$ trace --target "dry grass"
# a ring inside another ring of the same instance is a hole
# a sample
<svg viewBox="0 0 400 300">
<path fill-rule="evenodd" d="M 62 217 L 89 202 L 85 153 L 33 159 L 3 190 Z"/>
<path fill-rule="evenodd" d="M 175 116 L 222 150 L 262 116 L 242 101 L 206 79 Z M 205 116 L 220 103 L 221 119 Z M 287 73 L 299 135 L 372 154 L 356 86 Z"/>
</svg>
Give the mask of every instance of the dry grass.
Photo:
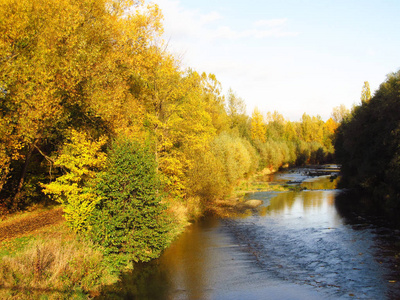
<svg viewBox="0 0 400 300">
<path fill-rule="evenodd" d="M 0 299 L 86 299 L 88 292 L 95 293 L 99 290 L 101 284 L 109 284 L 117 280 L 106 267 L 103 262 L 103 254 L 89 243 L 78 241 L 74 235 L 64 228 L 65 234 L 47 233 L 30 242 L 26 247 L 17 253 L 12 255 L 6 255 L 0 258 Z"/>
</svg>

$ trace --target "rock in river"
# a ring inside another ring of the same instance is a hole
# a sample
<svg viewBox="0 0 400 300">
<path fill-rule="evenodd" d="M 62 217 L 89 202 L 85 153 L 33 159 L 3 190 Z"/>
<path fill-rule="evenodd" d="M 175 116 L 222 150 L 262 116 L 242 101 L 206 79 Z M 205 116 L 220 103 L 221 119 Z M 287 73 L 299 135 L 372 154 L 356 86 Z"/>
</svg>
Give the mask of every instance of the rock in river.
<svg viewBox="0 0 400 300">
<path fill-rule="evenodd" d="M 255 208 L 261 205 L 263 202 L 262 200 L 258 200 L 252 199 L 254 200 L 248 200 L 243 203 L 242 206 L 246 208 Z"/>
</svg>

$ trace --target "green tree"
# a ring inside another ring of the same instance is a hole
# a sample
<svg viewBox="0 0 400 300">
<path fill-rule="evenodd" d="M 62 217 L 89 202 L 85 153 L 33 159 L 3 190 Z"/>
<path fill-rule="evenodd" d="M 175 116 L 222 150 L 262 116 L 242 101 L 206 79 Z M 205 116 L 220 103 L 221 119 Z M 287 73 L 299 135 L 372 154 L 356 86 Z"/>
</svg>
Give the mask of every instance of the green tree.
<svg viewBox="0 0 400 300">
<path fill-rule="evenodd" d="M 125 264 L 127 260 L 140 261 L 146 261 L 158 257 L 163 249 L 167 246 L 169 239 L 168 230 L 170 229 L 165 212 L 166 206 L 162 202 L 161 188 L 154 154 L 150 147 L 142 145 L 131 140 L 119 139 L 113 143 L 105 171 L 99 176 L 95 190 L 101 200 L 93 211 L 89 220 L 90 227 L 89 236 L 92 240 L 105 248 L 108 255 L 119 257 Z"/>
<path fill-rule="evenodd" d="M 267 119 L 268 123 L 267 128 L 267 136 L 275 140 L 279 140 L 285 138 L 285 128 L 286 122 L 283 116 L 276 111 L 273 112 L 275 113 L 268 112 L 267 115 Z"/>
<path fill-rule="evenodd" d="M 221 164 L 223 168 L 223 184 L 221 187 L 224 191 L 224 195 L 228 195 L 239 181 L 240 180 L 247 177 L 251 174 L 256 171 L 256 162 L 251 160 L 257 159 L 252 152 L 249 144 L 246 143 L 246 140 L 237 136 L 226 133 L 221 133 L 211 144 L 211 151 L 215 157 Z"/>
<path fill-rule="evenodd" d="M 339 127 L 335 143 L 336 156 L 342 167 L 343 178 L 342 184 L 363 190 L 371 195 L 375 195 L 375 202 L 388 211 L 398 212 L 400 208 L 399 198 L 400 194 L 399 176 L 400 172 L 399 157 L 399 151 L 400 107 L 399 103 L 400 91 L 400 72 L 389 75 L 386 81 L 380 85 L 379 89 L 369 102 L 364 102 L 353 110 L 351 118 L 347 118 Z"/>
</svg>

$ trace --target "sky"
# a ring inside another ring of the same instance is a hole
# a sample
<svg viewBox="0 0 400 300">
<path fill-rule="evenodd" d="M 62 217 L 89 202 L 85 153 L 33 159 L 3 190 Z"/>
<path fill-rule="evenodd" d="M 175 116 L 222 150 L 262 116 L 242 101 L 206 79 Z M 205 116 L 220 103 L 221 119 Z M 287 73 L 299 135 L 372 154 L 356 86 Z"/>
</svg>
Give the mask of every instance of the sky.
<svg viewBox="0 0 400 300">
<path fill-rule="evenodd" d="M 199 72 L 213 73 L 221 83 L 225 95 L 230 87 L 246 104 L 247 112 L 250 116 L 255 107 L 264 112 L 278 111 L 288 120 L 299 121 L 304 112 L 310 115 L 320 115 L 324 121 L 329 118 L 333 108 L 343 104 L 348 108 L 360 103 L 361 91 L 365 81 L 369 82 L 372 94 L 386 78 L 387 74 L 398 71 L 400 67 L 400 0 L 239 0 L 153 0 L 162 10 L 164 17 L 164 38 L 168 43 L 168 50 L 181 59 L 183 68 L 189 67 Z"/>
</svg>

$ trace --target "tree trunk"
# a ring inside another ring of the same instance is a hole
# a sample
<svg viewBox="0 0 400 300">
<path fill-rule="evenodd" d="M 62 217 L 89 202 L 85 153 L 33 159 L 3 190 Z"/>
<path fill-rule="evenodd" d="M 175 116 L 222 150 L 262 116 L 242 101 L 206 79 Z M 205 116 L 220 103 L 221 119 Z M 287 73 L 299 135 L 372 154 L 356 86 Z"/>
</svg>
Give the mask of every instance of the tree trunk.
<svg viewBox="0 0 400 300">
<path fill-rule="evenodd" d="M 37 141 L 36 139 L 29 147 L 28 152 L 26 155 L 24 164 L 21 173 L 17 189 L 13 199 L 13 207 L 19 206 L 21 200 L 21 196 L 22 188 L 23 188 L 27 172 L 33 152 L 35 148 Z"/>
</svg>

